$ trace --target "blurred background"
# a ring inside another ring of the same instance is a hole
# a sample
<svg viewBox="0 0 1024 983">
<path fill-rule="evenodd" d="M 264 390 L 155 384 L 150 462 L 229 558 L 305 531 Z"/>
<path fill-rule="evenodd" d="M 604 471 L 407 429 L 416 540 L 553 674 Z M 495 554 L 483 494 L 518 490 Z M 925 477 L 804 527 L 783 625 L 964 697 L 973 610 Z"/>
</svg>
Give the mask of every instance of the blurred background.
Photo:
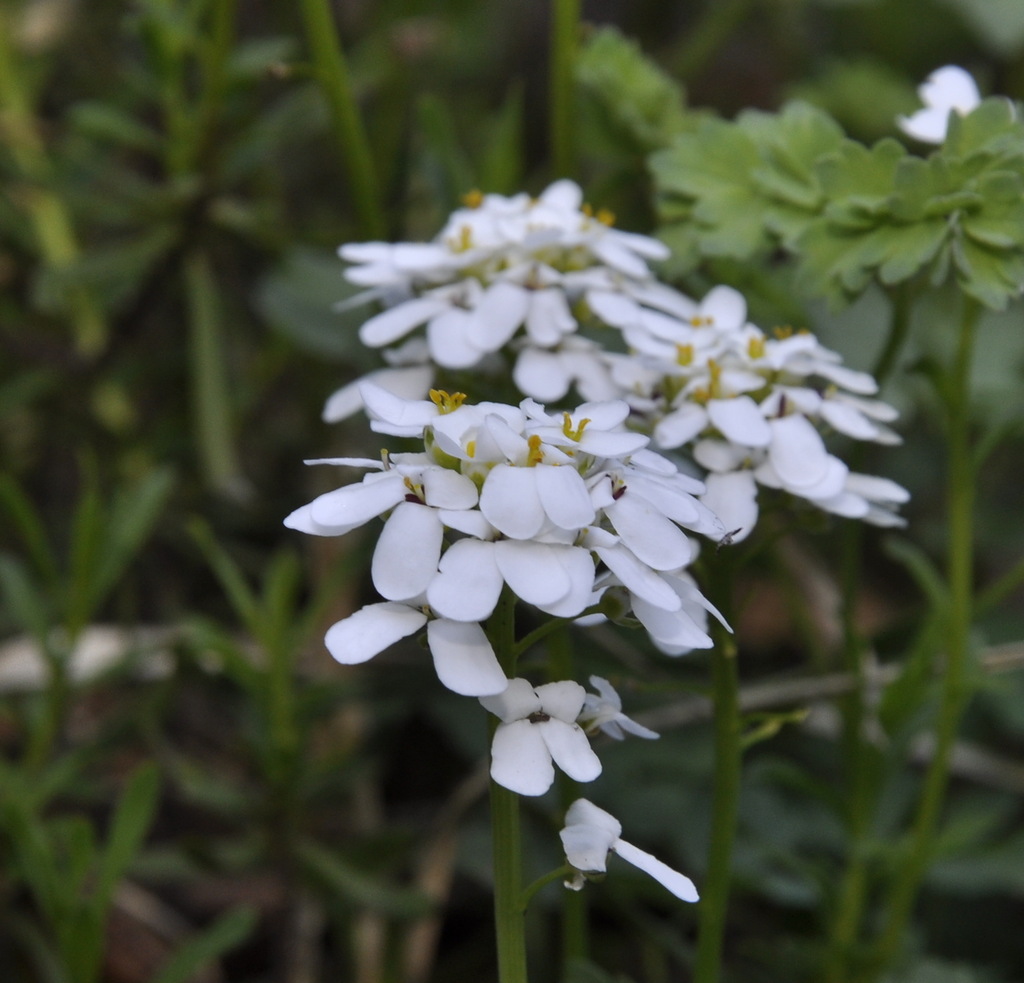
<svg viewBox="0 0 1024 983">
<path fill-rule="evenodd" d="M 493 0 L 354 0 L 332 9 L 369 142 L 385 227 L 362 209 L 313 60 L 311 5 L 254 0 L 1 0 L 0 33 L 0 974 L 5 983 L 447 981 L 492 979 L 484 722 L 480 708 L 441 689 L 415 642 L 358 669 L 335 666 L 321 643 L 324 628 L 370 599 L 367 535 L 312 542 L 282 528 L 281 519 L 335 480 L 302 459 L 380 451 L 361 419 L 328 426 L 319 415 L 330 392 L 378 363 L 354 334 L 367 309 L 333 310 L 350 292 L 334 250 L 346 241 L 431 238 L 465 191 L 538 192 L 557 176 L 549 134 L 550 12 L 547 4 Z M 820 104 L 861 141 L 895 135 L 894 116 L 916 108 L 915 86 L 934 68 L 953 61 L 973 72 L 983 92 L 1024 98 L 1024 6 L 1017 0 L 605 0 L 583 3 L 571 177 L 625 229 L 649 232 L 655 223 L 646 158 L 667 132 L 620 100 L 618 64 L 598 46 L 615 27 L 658 72 L 651 90 L 685 129 L 703 114 L 775 109 L 793 97 Z M 748 754 L 726 965 L 744 983 L 813 981 L 845 844 L 837 750 L 836 556 L 852 534 L 822 518 L 752 567 L 739 631 L 742 685 L 772 734 Z M 982 610 L 977 639 L 988 668 L 967 720 L 948 820 L 915 926 L 913 983 L 1013 983 L 1024 978 L 1024 616 L 1021 591 Z M 593 799 L 615 811 L 633 840 L 699 880 L 708 840 L 710 754 L 705 657 L 666 660 L 628 633 L 605 627 L 578 640 L 662 740 L 601 747 L 606 770 Z M 942 555 L 941 433 L 921 372 L 952 345 L 941 295 L 918 315 L 909 347 L 882 395 L 901 408 L 905 447 L 880 450 L 861 466 L 912 489 L 907 536 L 860 530 L 867 573 L 855 616 L 885 665 L 900 659 L 924 600 L 914 558 Z M 588 892 L 595 964 L 564 973 L 557 957 L 557 884 L 538 894 L 530 927 L 537 981 L 686 981 L 694 928 L 693 914 L 622 866 Z M 1022 325 L 1020 305 L 982 322 L 973 411 L 1004 437 L 987 463 L 978 511 L 980 585 L 1009 570 L 1021 555 Z M 838 314 L 798 298 L 750 297 L 758 324 L 799 317 L 858 369 L 872 365 L 883 343 L 885 302 L 871 293 Z M 898 831 L 918 774 L 901 756 L 888 757 L 883 733 L 876 764 L 884 794 L 873 822 L 879 844 Z M 537 876 L 559 863 L 555 801 L 528 804 L 528 858 Z M 697 295 L 730 272 L 702 266 L 678 284 Z"/>
</svg>

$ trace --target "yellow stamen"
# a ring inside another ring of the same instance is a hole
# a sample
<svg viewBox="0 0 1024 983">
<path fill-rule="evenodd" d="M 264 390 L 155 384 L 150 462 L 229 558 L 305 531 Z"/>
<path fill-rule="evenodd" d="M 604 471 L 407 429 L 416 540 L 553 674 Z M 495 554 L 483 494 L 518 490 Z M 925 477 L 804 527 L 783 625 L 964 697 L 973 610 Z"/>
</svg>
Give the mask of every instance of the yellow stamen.
<svg viewBox="0 0 1024 983">
<path fill-rule="evenodd" d="M 593 207 L 588 203 L 582 203 L 581 210 L 583 214 L 589 218 L 594 216 Z"/>
<path fill-rule="evenodd" d="M 587 425 L 591 422 L 590 418 L 586 418 L 582 419 L 575 431 L 572 427 L 572 419 L 569 413 L 565 412 L 563 415 L 563 433 L 569 438 L 577 442 L 581 440 L 584 431 Z"/>
<path fill-rule="evenodd" d="M 441 414 L 446 414 L 452 412 L 460 407 L 466 399 L 466 394 L 462 393 L 458 393 L 450 394 L 443 390 L 431 389 L 429 392 L 429 398 L 438 408 Z"/>
<path fill-rule="evenodd" d="M 793 326 L 788 325 L 783 326 L 778 326 L 773 329 L 773 333 L 778 340 L 783 340 L 792 336 L 794 332 Z"/>
<path fill-rule="evenodd" d="M 694 350 L 692 345 L 686 344 L 678 344 L 676 347 L 676 362 L 681 366 L 688 366 L 692 364 L 694 356 Z"/>
<path fill-rule="evenodd" d="M 527 466 L 534 466 L 543 462 L 543 452 L 541 448 L 542 441 L 539 435 L 531 435 L 528 439 L 529 451 L 527 461 Z"/>
<path fill-rule="evenodd" d="M 751 359 L 759 359 L 764 357 L 765 353 L 765 339 L 760 336 L 750 337 L 748 344 L 748 354 Z"/>
<path fill-rule="evenodd" d="M 714 323 L 714 319 L 709 316 L 695 315 L 690 318 L 690 324 L 694 327 L 708 326 Z"/>
<path fill-rule="evenodd" d="M 463 195 L 461 199 L 463 205 L 468 208 L 473 209 L 479 208 L 483 202 L 484 196 L 482 192 L 478 189 L 472 189 Z"/>
<path fill-rule="evenodd" d="M 475 457 L 476 444 L 476 440 L 469 440 L 466 445 L 466 450 L 468 457 L 472 458 Z"/>
<path fill-rule="evenodd" d="M 616 218 L 615 213 L 610 210 L 605 208 L 600 208 L 596 215 L 597 221 L 602 224 L 610 227 L 614 225 Z"/>
</svg>

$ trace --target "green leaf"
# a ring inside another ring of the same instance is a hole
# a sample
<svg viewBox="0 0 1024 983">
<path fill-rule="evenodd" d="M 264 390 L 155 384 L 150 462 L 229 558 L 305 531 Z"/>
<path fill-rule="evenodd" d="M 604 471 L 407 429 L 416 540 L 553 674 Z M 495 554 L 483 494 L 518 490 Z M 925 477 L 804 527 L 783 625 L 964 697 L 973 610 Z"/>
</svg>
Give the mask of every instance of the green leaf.
<svg viewBox="0 0 1024 983">
<path fill-rule="evenodd" d="M 32 637 L 42 650 L 46 651 L 53 622 L 53 613 L 50 609 L 47 595 L 35 584 L 22 563 L 16 558 L 7 554 L 0 554 L 0 595 L 12 618 Z"/>
<path fill-rule="evenodd" d="M 210 926 L 178 948 L 167 964 L 157 974 L 150 983 L 186 983 L 224 954 L 239 945 L 251 934 L 257 923 L 257 912 L 252 908 L 245 906 L 235 908 L 220 917 Z"/>
<path fill-rule="evenodd" d="M 625 132 L 644 153 L 668 145 L 674 138 L 689 128 L 682 87 L 644 54 L 639 45 L 612 27 L 604 27 L 593 32 L 580 50 L 575 67 L 576 78 L 583 90 L 599 101 L 618 128 Z"/>
<path fill-rule="evenodd" d="M 416 102 L 416 113 L 418 128 L 424 142 L 422 165 L 435 200 L 445 213 L 457 207 L 463 195 L 474 187 L 473 170 L 467 155 L 460 142 L 453 111 L 449 103 L 430 93 L 423 93 Z"/>
<path fill-rule="evenodd" d="M 524 108 L 524 88 L 518 82 L 512 85 L 502 107 L 486 124 L 482 149 L 478 154 L 476 186 L 480 189 L 497 193 L 512 194 L 522 185 L 524 170 L 523 124 Z"/>
<path fill-rule="evenodd" d="M 131 777 L 117 804 L 101 859 L 94 898 L 97 909 L 104 912 L 107 908 L 116 885 L 139 850 L 153 820 L 159 789 L 159 775 L 155 765 L 147 764 L 138 768 Z"/>
</svg>

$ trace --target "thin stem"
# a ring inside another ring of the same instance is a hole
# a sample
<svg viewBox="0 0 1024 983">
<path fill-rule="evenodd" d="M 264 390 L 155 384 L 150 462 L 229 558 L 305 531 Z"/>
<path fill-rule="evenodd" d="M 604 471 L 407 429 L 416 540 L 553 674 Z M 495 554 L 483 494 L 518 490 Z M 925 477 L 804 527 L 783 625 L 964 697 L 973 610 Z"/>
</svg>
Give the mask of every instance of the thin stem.
<svg viewBox="0 0 1024 983">
<path fill-rule="evenodd" d="M 328 0 L 301 0 L 301 9 L 315 74 L 327 101 L 334 133 L 352 185 L 354 204 L 359 217 L 362 234 L 369 238 L 379 239 L 385 235 L 386 228 L 374 165 L 365 128 L 355 98 L 346 59 L 340 43 Z"/>
<path fill-rule="evenodd" d="M 884 928 L 877 944 L 873 964 L 878 975 L 889 966 L 900 951 L 918 893 L 932 855 L 937 825 L 949 780 L 952 751 L 969 693 L 967 674 L 973 606 L 973 539 L 974 469 L 971 452 L 969 407 L 971 369 L 975 331 L 980 309 L 974 300 L 965 299 L 957 350 L 945 392 L 948 417 L 949 454 L 947 480 L 949 527 L 947 570 L 949 597 L 945 638 L 946 655 L 942 677 L 942 691 L 936 726 L 936 747 L 925 778 L 908 850 L 893 884 Z"/>
<path fill-rule="evenodd" d="M 715 643 L 712 653 L 712 694 L 714 705 L 714 742 L 715 762 L 711 836 L 708 869 L 699 908 L 699 925 L 693 983 L 716 983 L 720 979 L 723 946 L 731 878 L 731 861 L 737 823 L 741 772 L 741 744 L 738 690 L 737 650 L 733 635 L 716 622 L 713 633 Z M 712 570 L 719 589 L 714 592 L 713 600 L 728 620 L 731 614 L 732 578 L 728 560 L 721 558 Z"/>
<path fill-rule="evenodd" d="M 538 878 L 522 891 L 521 905 L 524 911 L 527 907 L 536 893 L 548 884 L 560 879 L 564 879 L 573 873 L 573 868 L 567 863 L 552 870 Z"/>
<path fill-rule="evenodd" d="M 550 143 L 553 168 L 557 176 L 570 176 L 574 173 L 576 160 L 574 133 L 574 75 L 581 4 L 580 0 L 553 0 L 552 15 L 550 98 Z"/>
<path fill-rule="evenodd" d="M 836 909 L 832 921 L 824 971 L 824 983 L 840 983 L 847 978 L 863 919 L 869 884 L 866 840 L 876 797 L 874 761 L 875 753 L 864 737 L 867 670 L 864 657 L 865 645 L 856 622 L 856 608 L 860 593 L 862 574 L 863 528 L 860 523 L 847 523 L 842 534 L 842 604 L 841 613 L 844 665 L 857 684 L 841 702 L 843 725 L 843 748 L 847 771 L 846 784 L 848 790 L 846 821 L 850 853 L 840 882 Z M 905 284 L 890 291 L 891 317 L 886 343 L 876 362 L 873 374 L 879 382 L 891 373 L 908 336 L 913 298 L 912 288 Z M 863 457 L 861 446 L 857 457 Z"/>
<path fill-rule="evenodd" d="M 233 430 L 221 326 L 220 300 L 212 270 L 205 252 L 197 250 L 187 256 L 184 262 L 184 280 L 189 316 L 195 426 L 201 465 L 209 485 L 222 492 L 237 494 L 243 487 L 233 439 Z"/>
<path fill-rule="evenodd" d="M 494 887 L 494 906 L 499 983 L 527 983 L 527 971 L 520 819 L 518 796 L 491 779 L 490 786 Z M 509 678 L 515 677 L 516 662 L 514 617 L 515 595 L 506 588 L 493 615 L 487 622 L 486 631 L 499 663 Z M 492 720 L 492 737 L 498 721 Z"/>
</svg>

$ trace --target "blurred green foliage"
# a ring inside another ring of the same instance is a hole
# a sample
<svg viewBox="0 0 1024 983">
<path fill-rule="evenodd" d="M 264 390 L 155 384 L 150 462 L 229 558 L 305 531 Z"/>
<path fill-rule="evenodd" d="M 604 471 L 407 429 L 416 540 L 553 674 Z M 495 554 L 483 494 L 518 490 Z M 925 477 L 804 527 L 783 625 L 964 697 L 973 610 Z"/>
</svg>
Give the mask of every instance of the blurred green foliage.
<svg viewBox="0 0 1024 983">
<path fill-rule="evenodd" d="M 280 518 L 323 488 L 302 458 L 378 451 L 357 423 L 327 429 L 318 415 L 332 389 L 375 364 L 354 336 L 363 309 L 331 310 L 353 294 L 332 251 L 362 234 L 358 207 L 297 6 L 209 0 L 3 0 L 0 12 L 0 632 L 0 965 L 5 983 L 171 983 L 199 978 L 216 963 L 225 981 L 438 981 L 490 978 L 492 949 L 480 768 L 487 742 L 477 710 L 435 686 L 426 654 L 411 642 L 369 670 L 336 669 L 320 644 L 323 627 L 367 599 L 365 543 L 295 543 Z M 585 6 L 573 115 L 580 184 L 624 229 L 650 230 L 656 185 L 672 276 L 695 295 L 723 280 L 748 292 L 756 321 L 810 324 L 854 366 L 873 364 L 892 297 L 877 286 L 954 279 L 983 305 L 1000 310 L 1024 276 L 1024 148 L 1006 132 L 1002 100 L 958 127 L 947 151 L 926 162 L 894 141 L 893 114 L 913 108 L 918 80 L 947 60 L 970 67 L 986 91 L 1024 98 L 1024 13 L 1016 0 L 711 0 L 685 5 L 641 2 Z M 740 642 L 744 685 L 810 679 L 809 690 L 747 721 L 763 738 L 748 749 L 727 960 L 730 979 L 769 983 L 817 981 L 845 858 L 855 848 L 867 866 L 869 903 L 898 869 L 935 688 L 925 655 L 943 629 L 928 612 L 942 607 L 939 415 L 924 383 L 951 352 L 948 286 L 919 305 L 886 395 L 902 406 L 907 445 L 875 466 L 912 489 L 911 536 L 867 541 L 863 631 L 890 681 L 865 720 L 874 809 L 853 837 L 834 711 L 813 683 L 841 669 L 834 649 L 798 601 L 808 576 L 793 559 L 754 558 Z M 538 191 L 553 177 L 546 121 L 547 7 L 528 3 L 386 0 L 333 6 L 365 130 L 388 237 L 428 239 L 466 190 Z M 1018 662 L 1003 673 L 974 664 L 977 688 L 927 890 L 894 983 L 1012 983 L 1024 976 L 1023 679 Z M 707 854 L 710 753 L 704 657 L 670 662 L 608 628 L 589 638 L 594 666 L 654 716 L 677 706 L 661 741 L 606 746 L 602 798 L 639 841 L 700 880 Z M 989 454 L 978 504 L 979 649 L 1024 638 L 1020 585 L 1021 322 L 1019 306 L 982 318 L 976 379 L 978 455 Z M 530 926 L 538 983 L 687 980 L 693 919 L 622 865 L 588 894 L 594 960 L 559 969 L 556 885 L 540 891 Z M 537 876 L 560 863 L 548 801 L 527 812 L 527 856 Z M 844 547 L 839 528 L 794 535 L 813 579 L 835 590 L 826 562 Z M 119 626 L 115 657 L 97 673 L 79 675 L 75 655 L 97 626 Z M 115 958 L 145 941 L 153 958 L 132 970 Z M 789 712 L 814 707 L 805 725 Z"/>
</svg>

